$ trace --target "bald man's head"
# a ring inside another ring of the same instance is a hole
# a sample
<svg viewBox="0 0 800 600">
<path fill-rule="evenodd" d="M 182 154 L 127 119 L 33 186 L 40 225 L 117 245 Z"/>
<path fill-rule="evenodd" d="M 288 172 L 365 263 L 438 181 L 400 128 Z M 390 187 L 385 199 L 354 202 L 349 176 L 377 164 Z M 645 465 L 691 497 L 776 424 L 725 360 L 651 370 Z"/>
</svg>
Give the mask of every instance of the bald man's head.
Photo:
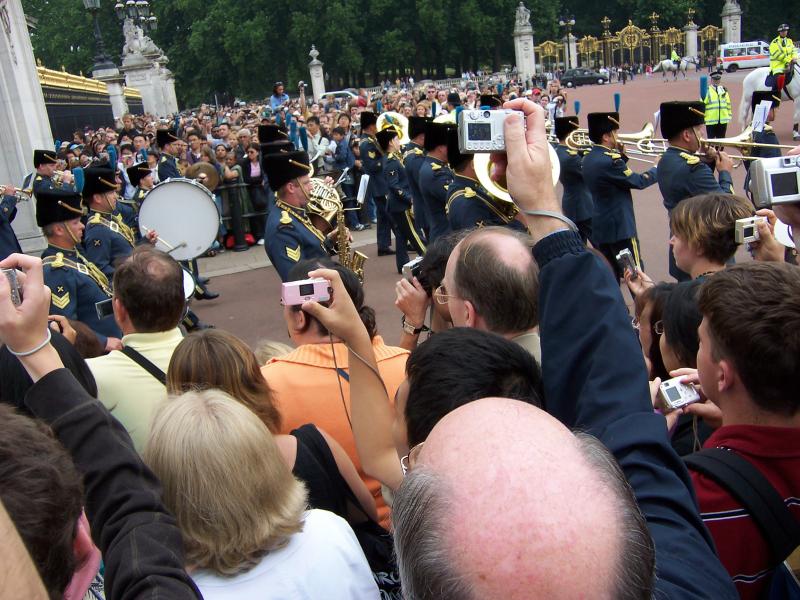
<svg viewBox="0 0 800 600">
<path fill-rule="evenodd" d="M 651 598 L 654 581 L 654 547 L 631 491 L 612 456 L 596 439 L 584 434 L 574 435 L 550 415 L 528 404 L 508 399 L 485 399 L 469 403 L 448 414 L 436 425 L 419 453 L 417 461 L 396 495 L 393 509 L 395 543 L 404 591 L 408 599 L 470 598 Z"/>
<path fill-rule="evenodd" d="M 538 268 L 531 253 L 532 241 L 528 235 L 503 227 L 486 227 L 474 231 L 465 237 L 452 252 L 447 264 L 444 281 L 446 291 L 451 297 L 448 302 L 454 325 L 477 327 L 505 336 L 525 333 L 538 325 Z"/>
</svg>

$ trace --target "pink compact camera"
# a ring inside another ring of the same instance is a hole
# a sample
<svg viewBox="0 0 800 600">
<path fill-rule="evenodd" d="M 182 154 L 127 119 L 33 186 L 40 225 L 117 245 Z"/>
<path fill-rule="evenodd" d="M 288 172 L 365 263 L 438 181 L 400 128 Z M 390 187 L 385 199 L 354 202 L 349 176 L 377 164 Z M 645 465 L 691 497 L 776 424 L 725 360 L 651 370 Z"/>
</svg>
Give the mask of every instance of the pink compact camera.
<svg viewBox="0 0 800 600">
<path fill-rule="evenodd" d="M 283 283 L 281 293 L 281 303 L 285 306 L 301 305 L 306 302 L 311 301 L 324 302 L 330 300 L 331 294 L 331 289 L 327 280 L 323 278 L 310 279 Z"/>
</svg>

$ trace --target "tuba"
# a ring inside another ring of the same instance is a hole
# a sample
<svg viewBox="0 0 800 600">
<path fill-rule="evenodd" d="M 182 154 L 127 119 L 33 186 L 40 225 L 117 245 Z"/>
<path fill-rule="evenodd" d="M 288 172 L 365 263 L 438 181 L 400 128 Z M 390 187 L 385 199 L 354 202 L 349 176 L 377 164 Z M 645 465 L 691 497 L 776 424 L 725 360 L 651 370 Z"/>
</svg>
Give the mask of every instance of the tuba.
<svg viewBox="0 0 800 600">
<path fill-rule="evenodd" d="M 490 153 L 478 153 L 474 155 L 473 162 L 478 180 L 490 195 L 494 208 L 500 212 L 509 222 L 515 219 L 519 211 L 508 191 L 506 181 L 494 181 L 491 176 L 493 166 Z M 551 174 L 553 186 L 557 185 L 560 173 L 560 163 L 552 145 L 548 144 L 549 156 L 551 167 Z"/>
<path fill-rule="evenodd" d="M 350 244 L 350 237 L 345 224 L 344 213 L 345 209 L 338 193 L 334 186 L 319 178 L 311 178 L 312 188 L 309 201 L 306 207 L 306 212 L 310 215 L 315 215 L 326 222 L 332 231 L 335 221 L 337 230 L 336 251 L 341 265 L 353 271 L 362 283 L 364 278 L 364 264 L 368 257 L 359 251 L 351 251 Z"/>
<path fill-rule="evenodd" d="M 376 125 L 377 131 L 381 131 L 389 127 L 393 127 L 397 130 L 401 145 L 408 143 L 410 141 L 408 119 L 403 115 L 399 113 L 390 111 L 379 115 Z"/>
</svg>

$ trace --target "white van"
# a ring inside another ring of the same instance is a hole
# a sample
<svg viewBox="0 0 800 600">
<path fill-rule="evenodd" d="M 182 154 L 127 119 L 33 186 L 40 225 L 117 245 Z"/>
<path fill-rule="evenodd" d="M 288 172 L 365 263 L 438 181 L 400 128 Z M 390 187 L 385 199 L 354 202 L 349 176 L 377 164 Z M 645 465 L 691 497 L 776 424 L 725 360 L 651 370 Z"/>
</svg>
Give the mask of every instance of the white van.
<svg viewBox="0 0 800 600">
<path fill-rule="evenodd" d="M 719 66 L 729 72 L 734 72 L 739 69 L 769 66 L 769 43 L 764 41 L 746 42 L 723 44 L 720 47 L 720 54 L 717 62 Z"/>
</svg>

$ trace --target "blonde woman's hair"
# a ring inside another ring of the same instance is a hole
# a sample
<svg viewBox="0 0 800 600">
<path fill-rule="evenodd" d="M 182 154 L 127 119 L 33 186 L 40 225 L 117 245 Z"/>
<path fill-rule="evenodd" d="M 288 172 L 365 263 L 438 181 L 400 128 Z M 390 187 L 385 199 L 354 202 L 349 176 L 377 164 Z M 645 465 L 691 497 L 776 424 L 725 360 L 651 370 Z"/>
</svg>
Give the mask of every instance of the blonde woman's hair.
<svg viewBox="0 0 800 600">
<path fill-rule="evenodd" d="M 264 365 L 272 359 L 272 358 L 284 356 L 295 350 L 290 346 L 281 342 L 263 339 L 257 342 L 254 352 L 256 358 L 259 364 Z"/>
<path fill-rule="evenodd" d="M 272 435 L 256 415 L 219 389 L 185 393 L 164 403 L 155 415 L 143 458 L 162 482 L 164 502 L 175 516 L 184 540 L 187 564 L 194 568 L 207 569 L 219 575 L 230 576 L 247 571 L 256 565 L 265 554 L 286 545 L 292 535 L 302 530 L 307 498 L 304 485 L 293 476 L 283 459 Z"/>
<path fill-rule="evenodd" d="M 260 364 L 253 352 L 243 341 L 232 334 L 218 329 L 207 329 L 191 333 L 177 346 L 171 358 L 167 373 L 167 390 L 169 394 L 180 394 L 191 390 L 220 389 L 252 410 L 273 433 L 279 432 L 281 427 L 281 416 L 274 403 L 272 393 L 260 370 Z"/>
</svg>

